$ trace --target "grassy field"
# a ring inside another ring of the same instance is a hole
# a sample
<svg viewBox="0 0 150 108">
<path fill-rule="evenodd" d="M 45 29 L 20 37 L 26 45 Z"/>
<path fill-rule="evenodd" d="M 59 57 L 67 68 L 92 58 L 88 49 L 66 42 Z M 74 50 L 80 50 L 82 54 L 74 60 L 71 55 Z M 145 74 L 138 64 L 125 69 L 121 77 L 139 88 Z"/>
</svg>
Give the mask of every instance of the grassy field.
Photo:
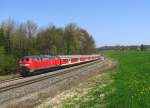
<svg viewBox="0 0 150 108">
<path fill-rule="evenodd" d="M 115 74 L 111 76 L 114 81 L 109 87 L 108 85 L 108 90 L 110 93 L 106 96 L 106 100 L 109 104 L 108 105 L 109 108 L 150 108 L 150 52 L 127 51 L 125 52 L 105 52 L 104 54 L 109 57 L 113 58 L 117 60 L 119 64 Z"/>
<path fill-rule="evenodd" d="M 113 70 L 97 76 L 84 83 L 78 87 L 72 90 L 68 91 L 67 91 L 59 96 L 59 97 L 55 98 L 55 101 L 50 101 L 48 108 L 54 107 L 54 106 L 62 108 L 114 108 L 150 108 L 150 52 L 127 51 L 123 52 L 119 51 L 117 52 L 111 51 L 109 52 L 103 52 L 104 55 L 108 57 L 112 58 L 118 61 L 118 65 L 116 69 Z"/>
</svg>

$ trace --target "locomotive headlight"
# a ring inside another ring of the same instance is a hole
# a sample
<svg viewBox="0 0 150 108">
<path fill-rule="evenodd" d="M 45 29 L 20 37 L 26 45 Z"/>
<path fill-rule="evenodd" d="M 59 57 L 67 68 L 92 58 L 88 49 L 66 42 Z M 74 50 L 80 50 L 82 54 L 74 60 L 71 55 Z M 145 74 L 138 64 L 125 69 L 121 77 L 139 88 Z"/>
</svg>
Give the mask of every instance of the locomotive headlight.
<svg viewBox="0 0 150 108">
<path fill-rule="evenodd" d="M 30 64 L 20 64 L 20 66 L 30 66 Z"/>
<path fill-rule="evenodd" d="M 25 66 L 29 66 L 31 64 L 25 64 Z"/>
</svg>

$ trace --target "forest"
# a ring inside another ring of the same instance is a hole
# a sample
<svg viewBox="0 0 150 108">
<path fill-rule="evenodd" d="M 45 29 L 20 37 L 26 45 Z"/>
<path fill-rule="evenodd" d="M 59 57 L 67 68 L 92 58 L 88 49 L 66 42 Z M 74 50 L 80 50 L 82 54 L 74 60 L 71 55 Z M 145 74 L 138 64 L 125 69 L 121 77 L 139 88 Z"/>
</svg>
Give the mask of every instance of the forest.
<svg viewBox="0 0 150 108">
<path fill-rule="evenodd" d="M 21 57 L 29 55 L 39 55 L 43 54 L 56 55 L 62 55 L 89 54 L 95 53 L 95 42 L 91 34 L 83 28 L 74 23 L 70 23 L 66 25 L 64 26 L 66 27 L 57 27 L 53 24 L 50 24 L 45 27 L 39 27 L 38 24 L 30 20 L 21 23 L 11 19 L 9 19 L 1 22 L 0 23 L 0 75 L 12 74 L 18 72 L 18 61 Z"/>
</svg>

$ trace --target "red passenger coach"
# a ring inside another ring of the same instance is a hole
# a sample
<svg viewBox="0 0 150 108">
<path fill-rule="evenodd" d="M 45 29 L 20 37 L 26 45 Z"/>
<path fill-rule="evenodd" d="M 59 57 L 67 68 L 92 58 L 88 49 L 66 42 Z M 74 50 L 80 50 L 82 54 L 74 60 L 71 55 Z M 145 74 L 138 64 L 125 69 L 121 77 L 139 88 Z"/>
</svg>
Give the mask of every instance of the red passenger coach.
<svg viewBox="0 0 150 108">
<path fill-rule="evenodd" d="M 104 60 L 104 57 L 99 55 L 66 55 L 58 56 L 42 55 L 39 55 L 35 56 L 26 56 L 20 59 L 19 63 L 20 73 L 23 76 L 27 76 L 31 74 L 34 74 L 41 71 L 54 68 L 57 67 L 61 67 L 73 65 L 83 63 L 92 61 L 100 59 L 100 60 Z"/>
<path fill-rule="evenodd" d="M 61 66 L 67 65 L 71 65 L 75 64 L 80 63 L 80 56 L 79 55 L 73 56 L 75 55 L 69 56 L 71 55 L 67 55 L 63 56 L 59 56 L 61 60 Z"/>
</svg>

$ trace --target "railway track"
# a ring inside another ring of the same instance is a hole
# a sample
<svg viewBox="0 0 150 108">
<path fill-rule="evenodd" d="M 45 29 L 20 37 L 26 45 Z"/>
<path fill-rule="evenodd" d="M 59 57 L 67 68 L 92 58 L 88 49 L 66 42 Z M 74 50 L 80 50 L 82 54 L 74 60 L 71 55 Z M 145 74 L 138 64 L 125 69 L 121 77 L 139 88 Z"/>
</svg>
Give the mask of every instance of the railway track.
<svg viewBox="0 0 150 108">
<path fill-rule="evenodd" d="M 56 77 L 61 75 L 64 74 L 69 73 L 71 71 L 82 68 L 89 66 L 95 63 L 100 62 L 99 60 L 97 60 L 92 62 L 91 62 L 76 66 L 60 70 L 55 71 L 52 73 L 48 73 L 32 77 L 28 78 L 24 78 L 20 77 L 21 78 L 12 79 L 5 81 L 2 83 L 0 83 L 1 84 L 0 89 L 0 93 L 13 89 L 27 85 L 37 82 L 50 78 Z M 103 61 L 101 61 L 101 63 L 105 62 Z"/>
</svg>

